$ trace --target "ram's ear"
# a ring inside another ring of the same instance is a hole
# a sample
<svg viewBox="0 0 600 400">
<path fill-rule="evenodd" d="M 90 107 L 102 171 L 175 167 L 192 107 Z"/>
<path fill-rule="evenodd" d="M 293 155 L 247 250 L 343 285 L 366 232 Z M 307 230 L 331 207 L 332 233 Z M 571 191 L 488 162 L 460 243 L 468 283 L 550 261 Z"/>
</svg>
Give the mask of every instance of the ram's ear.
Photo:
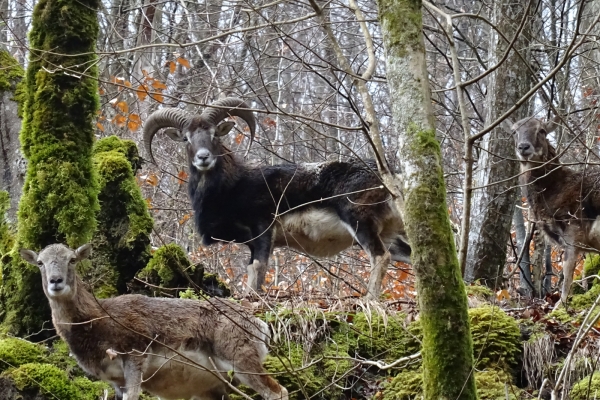
<svg viewBox="0 0 600 400">
<path fill-rule="evenodd" d="M 216 127 L 215 135 L 219 137 L 228 134 L 235 125 L 235 122 L 229 121 L 225 121 Z"/>
<path fill-rule="evenodd" d="M 548 121 L 544 124 L 543 129 L 548 133 L 552 132 L 558 128 L 560 121 L 561 123 L 561 118 L 557 115 L 552 119 Z"/>
<path fill-rule="evenodd" d="M 75 251 L 75 252 L 77 256 L 77 261 L 80 261 L 89 258 L 91 254 L 92 250 L 92 245 L 90 244 L 85 244 L 81 246 Z"/>
<path fill-rule="evenodd" d="M 508 118 L 507 118 L 503 120 L 501 124 L 504 129 L 509 132 L 514 132 L 513 126 L 514 128 L 514 122 L 512 119 Z"/>
<path fill-rule="evenodd" d="M 186 142 L 187 138 L 181 131 L 175 128 L 169 128 L 164 131 L 164 132 L 169 138 L 175 141 L 182 142 Z"/>
<path fill-rule="evenodd" d="M 22 258 L 29 263 L 33 265 L 38 266 L 38 254 L 35 252 L 31 250 L 25 249 L 21 249 L 19 252 Z"/>
</svg>

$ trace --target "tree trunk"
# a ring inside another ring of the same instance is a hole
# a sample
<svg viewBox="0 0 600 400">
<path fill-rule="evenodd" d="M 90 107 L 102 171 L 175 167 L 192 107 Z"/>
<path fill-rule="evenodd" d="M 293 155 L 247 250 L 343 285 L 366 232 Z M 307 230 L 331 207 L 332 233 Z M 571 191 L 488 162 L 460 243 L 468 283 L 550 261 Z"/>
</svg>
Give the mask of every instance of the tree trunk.
<svg viewBox="0 0 600 400">
<path fill-rule="evenodd" d="M 18 105 L 16 100 L 17 86 L 22 79 L 24 71 L 15 59 L 11 57 L 7 51 L 0 50 L 0 189 L 8 192 L 10 199 L 10 204 L 7 215 L 7 221 L 11 224 L 16 224 L 16 213 L 25 174 L 25 163 L 21 153 L 18 135 L 21 127 L 21 123 L 18 113 Z"/>
<path fill-rule="evenodd" d="M 473 363 L 472 344 L 467 313 L 467 302 L 464 285 L 460 275 L 453 236 L 447 211 L 445 186 L 441 164 L 440 145 L 436 139 L 432 106 L 425 60 L 425 52 L 422 28 L 421 1 L 413 0 L 378 0 L 379 14 L 384 45 L 393 119 L 398 133 L 400 157 L 404 174 L 405 214 L 406 230 L 411 246 L 423 335 L 424 394 L 426 399 L 477 399 L 472 371 Z"/>
<path fill-rule="evenodd" d="M 529 241 L 527 241 L 525 223 L 521 208 L 515 207 L 513 219 L 516 231 L 517 251 L 516 257 L 518 257 L 522 250 L 523 246 L 527 246 L 527 249 L 523 252 L 523 256 L 521 259 L 519 272 L 520 280 L 520 289 L 522 294 L 527 297 L 531 297 L 533 294 L 533 284 L 530 264 Z M 521 201 L 517 202 L 520 206 Z M 515 268 L 519 268 L 519 266 L 515 266 Z"/>
<path fill-rule="evenodd" d="M 39 0 L 34 10 L 30 37 L 31 56 L 26 76 L 24 120 L 20 138 L 23 152 L 29 163 L 22 196 L 19 206 L 17 247 L 39 250 L 52 243 L 61 242 L 74 248 L 91 240 L 96 224 L 95 215 L 98 210 L 98 187 L 96 175 L 93 171 L 91 157 L 96 115 L 99 106 L 97 78 L 95 47 L 98 34 L 97 10 L 99 5 L 98 0 Z M 1 330 L 20 335 L 35 333 L 34 338 L 47 337 L 51 332 L 49 323 L 50 315 L 48 302 L 43 293 L 39 270 L 22 261 L 15 250 L 8 264 L 3 265 L 3 282 L 0 288 L 0 308 Z"/>
<path fill-rule="evenodd" d="M 514 142 L 509 131 L 500 126 L 487 135 L 481 143 L 482 149 L 474 179 L 474 187 L 482 187 L 474 192 L 472 201 L 471 222 L 465 279 L 471 281 L 478 279 L 491 288 L 499 287 L 506 259 L 506 252 L 515 202 L 518 165 L 514 160 Z M 508 109 L 529 90 L 531 83 L 529 69 L 512 49 L 509 56 L 499 68 L 490 74 L 487 86 L 486 126 L 494 121 Z M 502 1 L 494 4 L 495 18 L 498 27 L 510 40 L 515 34 L 527 8 L 527 2 Z M 491 31 L 490 66 L 498 62 L 507 50 L 509 44 L 498 35 Z M 527 48 L 527 33 L 525 28 L 514 46 L 521 51 Z M 516 120 L 524 117 L 528 110 L 524 107 L 513 115 Z"/>
</svg>

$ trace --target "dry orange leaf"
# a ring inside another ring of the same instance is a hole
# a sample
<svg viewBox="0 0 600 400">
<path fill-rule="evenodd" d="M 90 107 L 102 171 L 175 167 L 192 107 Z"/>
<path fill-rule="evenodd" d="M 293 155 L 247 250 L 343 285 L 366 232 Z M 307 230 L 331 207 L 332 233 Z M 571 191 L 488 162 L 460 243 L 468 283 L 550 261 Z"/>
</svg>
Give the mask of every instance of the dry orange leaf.
<svg viewBox="0 0 600 400">
<path fill-rule="evenodd" d="M 132 132 L 133 132 L 137 131 L 140 125 L 139 123 L 135 122 L 130 120 L 127 125 L 129 130 Z"/>
<path fill-rule="evenodd" d="M 177 62 L 183 66 L 184 66 L 189 69 L 190 67 L 190 65 L 189 61 L 182 57 L 178 57 L 180 58 L 177 58 Z"/>
<path fill-rule="evenodd" d="M 103 133 L 105 130 L 105 129 L 103 125 L 101 123 L 97 122 L 96 124 L 98 129 L 102 131 Z"/>
<path fill-rule="evenodd" d="M 235 138 L 235 142 L 238 144 L 240 144 L 244 138 L 244 135 L 242 134 L 237 134 Z"/>
<path fill-rule="evenodd" d="M 132 85 L 129 81 L 125 81 L 124 84 L 126 87 L 131 88 L 132 86 Z"/>
<path fill-rule="evenodd" d="M 186 179 L 188 178 L 188 174 L 183 170 L 181 170 L 178 174 L 178 183 L 180 184 L 184 184 Z"/>
<path fill-rule="evenodd" d="M 119 114 L 114 117 L 112 121 L 114 123 L 118 126 L 120 127 L 124 127 L 126 123 L 126 117 L 122 115 Z"/>
<path fill-rule="evenodd" d="M 159 181 L 158 177 L 154 174 L 149 174 L 147 178 L 146 177 L 146 182 L 152 186 L 157 186 Z"/>
<path fill-rule="evenodd" d="M 115 104 L 115 107 L 119 109 L 120 111 L 124 113 L 128 113 L 129 110 L 128 105 L 125 101 L 120 101 Z"/>
<path fill-rule="evenodd" d="M 510 295 L 508 291 L 505 289 L 504 289 L 497 292 L 496 293 L 497 300 L 500 301 L 506 299 L 510 299 Z"/>
<path fill-rule="evenodd" d="M 99 93 L 100 95 L 104 95 L 105 93 L 104 89 L 100 87 L 99 89 Z"/>
<path fill-rule="evenodd" d="M 148 87 L 145 85 L 141 85 L 136 89 L 136 93 L 141 102 L 145 100 L 145 99 L 148 95 Z"/>
<path fill-rule="evenodd" d="M 161 103 L 164 101 L 164 97 L 159 93 L 151 93 L 151 97 L 155 100 Z"/>
<path fill-rule="evenodd" d="M 189 220 L 191 215 L 190 214 L 186 214 L 179 220 L 179 224 L 181 225 L 187 221 L 188 220 Z"/>
<path fill-rule="evenodd" d="M 173 74 L 175 72 L 176 68 L 176 63 L 174 61 L 170 61 L 168 62 L 167 63 L 169 68 L 170 74 Z"/>
<path fill-rule="evenodd" d="M 139 124 L 141 123 L 141 119 L 139 115 L 137 114 L 133 114 L 133 113 L 129 115 L 129 120 L 135 122 Z"/>
<path fill-rule="evenodd" d="M 152 205 L 151 200 L 150 198 L 146 198 L 145 201 L 148 209 L 152 209 L 153 208 Z"/>
<path fill-rule="evenodd" d="M 151 85 L 156 89 L 167 89 L 167 86 L 163 83 L 159 81 L 155 80 Z"/>
</svg>

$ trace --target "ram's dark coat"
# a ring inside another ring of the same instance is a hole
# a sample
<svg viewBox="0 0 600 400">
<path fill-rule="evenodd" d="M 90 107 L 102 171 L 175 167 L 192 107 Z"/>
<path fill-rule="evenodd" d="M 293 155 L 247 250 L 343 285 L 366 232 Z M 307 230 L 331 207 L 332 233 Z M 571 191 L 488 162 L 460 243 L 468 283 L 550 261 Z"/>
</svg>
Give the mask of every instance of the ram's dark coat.
<svg viewBox="0 0 600 400">
<path fill-rule="evenodd" d="M 288 246 L 314 256 L 332 256 L 356 243 L 360 244 L 370 257 L 373 270 L 368 290 L 377 295 L 391 253 L 391 260 L 410 262 L 410 247 L 406 242 L 402 220 L 390 196 L 383 188 L 374 162 L 357 160 L 253 167 L 239 160 L 224 146 L 219 137 L 227 133 L 234 125 L 230 122 L 219 124 L 228 114 L 241 116 L 248 124 L 253 137 L 255 126 L 254 115 L 244 110 L 248 106 L 239 99 L 229 98 L 217 102 L 212 106 L 227 107 L 223 110 L 206 109 L 202 115 L 190 117 L 175 109 L 159 110 L 149 118 L 144 129 L 148 152 L 151 156 L 150 143 L 154 134 L 162 127 L 176 127 L 181 134 L 168 133 L 173 139 L 186 141 L 190 171 L 189 192 L 195 214 L 195 224 L 204 244 L 209 245 L 218 241 L 245 243 L 250 249 L 249 286 L 259 290 L 263 284 L 269 258 L 274 247 Z"/>
</svg>

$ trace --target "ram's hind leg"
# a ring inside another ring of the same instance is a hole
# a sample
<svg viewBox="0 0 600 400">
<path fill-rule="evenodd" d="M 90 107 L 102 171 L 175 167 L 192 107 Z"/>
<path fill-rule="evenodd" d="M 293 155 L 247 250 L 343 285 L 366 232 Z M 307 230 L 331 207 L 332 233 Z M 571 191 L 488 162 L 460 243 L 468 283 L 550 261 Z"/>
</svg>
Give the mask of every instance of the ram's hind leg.
<svg viewBox="0 0 600 400">
<path fill-rule="evenodd" d="M 367 296 L 374 299 L 378 299 L 381 293 L 382 283 L 391 260 L 389 251 L 385 247 L 379 235 L 377 228 L 371 223 L 358 223 L 356 227 L 356 231 L 350 231 L 354 236 L 363 249 L 366 251 L 370 258 L 371 272 L 367 288 Z"/>
<path fill-rule="evenodd" d="M 566 303 L 573 281 L 573 276 L 579 253 L 579 252 L 575 247 L 567 245 L 565 246 L 563 266 L 563 284 L 561 294 L 561 302 Z"/>
</svg>

